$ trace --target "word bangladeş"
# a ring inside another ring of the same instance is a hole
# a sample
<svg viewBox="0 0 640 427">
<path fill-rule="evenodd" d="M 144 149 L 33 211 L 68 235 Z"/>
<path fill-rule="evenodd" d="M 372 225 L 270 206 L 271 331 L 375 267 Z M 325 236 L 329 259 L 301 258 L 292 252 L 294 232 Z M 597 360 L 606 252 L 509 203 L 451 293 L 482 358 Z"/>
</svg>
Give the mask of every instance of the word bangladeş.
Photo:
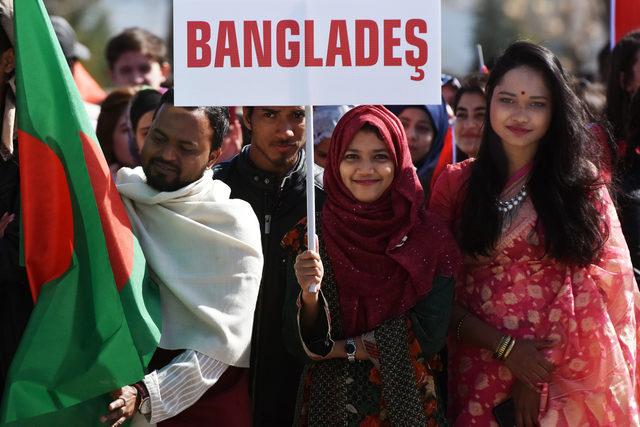
<svg viewBox="0 0 640 427">
<path fill-rule="evenodd" d="M 384 66 L 400 66 L 407 65 L 415 69 L 415 75 L 410 76 L 411 80 L 419 81 L 424 79 L 425 73 L 423 69 L 428 60 L 427 23 L 424 19 L 410 19 L 405 22 L 399 19 L 383 20 L 382 29 L 376 21 L 363 19 L 349 22 L 345 20 L 331 20 L 328 31 L 328 40 L 326 48 L 321 50 L 325 55 L 316 56 L 315 41 L 315 20 L 306 20 L 302 23 L 288 19 L 275 22 L 268 20 L 260 21 L 262 31 L 260 31 L 259 22 L 254 20 L 236 21 L 219 21 L 216 40 L 211 41 L 212 32 L 210 23 L 203 21 L 187 21 L 187 68 L 213 67 L 222 69 L 227 59 L 232 68 L 273 67 L 273 50 L 275 46 L 275 62 L 281 67 L 336 67 L 339 58 L 342 67 L 368 67 L 376 65 L 381 61 Z M 394 49 L 400 46 L 403 38 L 411 48 L 397 54 Z M 238 30 L 243 32 L 243 46 L 239 46 Z M 349 24 L 353 26 L 354 41 L 349 39 Z M 354 54 L 350 48 L 353 42 L 355 46 Z M 271 31 L 275 26 L 275 34 Z M 215 52 L 211 51 L 215 44 Z"/>
</svg>

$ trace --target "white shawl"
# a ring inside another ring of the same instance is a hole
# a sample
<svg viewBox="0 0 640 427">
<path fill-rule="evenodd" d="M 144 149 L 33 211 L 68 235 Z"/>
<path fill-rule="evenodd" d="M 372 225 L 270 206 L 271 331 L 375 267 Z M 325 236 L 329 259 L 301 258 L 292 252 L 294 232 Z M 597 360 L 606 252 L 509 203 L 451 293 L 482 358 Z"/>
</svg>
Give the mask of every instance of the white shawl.
<svg viewBox="0 0 640 427">
<path fill-rule="evenodd" d="M 160 290 L 162 310 L 162 332 L 159 347 L 167 349 L 192 349 L 229 365 L 248 368 L 254 311 L 261 278 L 263 263 L 259 223 L 250 205 L 244 201 L 230 198 L 230 188 L 222 182 L 212 180 L 212 171 L 207 169 L 202 178 L 174 192 L 160 192 L 147 185 L 142 167 L 134 169 L 124 168 L 118 172 L 116 184 L 125 204 L 134 232 L 140 243 L 147 261 L 156 277 Z"/>
<path fill-rule="evenodd" d="M 5 96 L 5 106 L 3 113 L 2 129 L 0 137 L 0 157 L 7 162 L 13 155 L 14 147 L 13 147 L 17 129 L 15 125 L 16 120 L 15 118 L 16 114 L 15 97 L 16 90 L 15 85 L 15 77 L 11 77 L 8 84 L 7 92 Z M 14 9 L 13 0 L 0 0 L 0 24 L 8 37 L 12 45 L 15 46 L 14 33 Z"/>
</svg>

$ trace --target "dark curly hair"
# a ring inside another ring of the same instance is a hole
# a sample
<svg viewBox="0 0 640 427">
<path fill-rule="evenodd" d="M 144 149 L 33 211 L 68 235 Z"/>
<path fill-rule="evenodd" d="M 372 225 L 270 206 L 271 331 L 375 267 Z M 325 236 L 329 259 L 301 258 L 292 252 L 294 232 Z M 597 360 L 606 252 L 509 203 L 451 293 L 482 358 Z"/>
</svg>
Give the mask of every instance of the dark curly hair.
<svg viewBox="0 0 640 427">
<path fill-rule="evenodd" d="M 500 139 L 490 124 L 490 107 L 495 88 L 509 71 L 522 66 L 528 67 L 540 72 L 552 96 L 551 109 L 552 115 L 549 128 L 541 140 L 533 160 L 533 167 L 528 184 L 528 191 L 538 216 L 538 220 L 544 231 L 545 248 L 548 255 L 560 261 L 578 265 L 586 265 L 597 259 L 608 236 L 608 232 L 594 203 L 595 192 L 601 184 L 597 171 L 599 163 L 594 138 L 588 128 L 585 110 L 574 93 L 559 61 L 552 52 L 545 48 L 532 43 L 520 41 L 511 45 L 497 61 L 487 83 L 487 110 L 482 143 L 476 160 L 472 165 L 460 223 L 459 242 L 464 252 L 473 256 L 488 255 L 493 250 L 502 230 L 503 220 L 497 209 L 496 203 L 508 179 L 508 167 L 507 158 Z"/>
<path fill-rule="evenodd" d="M 637 60 L 637 55 L 640 50 L 640 31 L 635 31 L 629 33 L 618 42 L 611 53 L 609 77 L 607 87 L 607 96 L 606 115 L 611 124 L 615 139 L 625 138 L 625 127 L 629 113 L 628 109 L 631 96 L 624 87 L 633 76 L 633 68 Z"/>
<path fill-rule="evenodd" d="M 229 129 L 229 113 L 227 107 L 213 106 L 199 106 L 195 107 L 189 106 L 181 106 L 178 108 L 183 108 L 190 111 L 202 111 L 207 118 L 213 131 L 213 134 L 211 142 L 211 151 L 221 148 L 223 140 Z M 154 119 L 161 107 L 165 104 L 172 106 L 174 106 L 174 89 L 171 89 L 164 93 L 153 115 Z"/>
</svg>

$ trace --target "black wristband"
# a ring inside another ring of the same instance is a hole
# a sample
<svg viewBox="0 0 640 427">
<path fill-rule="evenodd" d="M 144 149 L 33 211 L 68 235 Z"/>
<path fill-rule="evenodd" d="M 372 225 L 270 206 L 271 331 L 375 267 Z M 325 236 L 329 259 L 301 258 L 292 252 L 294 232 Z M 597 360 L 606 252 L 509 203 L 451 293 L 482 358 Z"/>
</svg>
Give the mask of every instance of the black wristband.
<svg viewBox="0 0 640 427">
<path fill-rule="evenodd" d="M 137 389 L 139 400 L 137 400 L 137 404 L 138 404 L 143 400 L 148 397 L 149 397 L 149 393 L 145 384 L 143 381 L 140 381 L 134 384 L 133 383 L 133 387 Z"/>
</svg>

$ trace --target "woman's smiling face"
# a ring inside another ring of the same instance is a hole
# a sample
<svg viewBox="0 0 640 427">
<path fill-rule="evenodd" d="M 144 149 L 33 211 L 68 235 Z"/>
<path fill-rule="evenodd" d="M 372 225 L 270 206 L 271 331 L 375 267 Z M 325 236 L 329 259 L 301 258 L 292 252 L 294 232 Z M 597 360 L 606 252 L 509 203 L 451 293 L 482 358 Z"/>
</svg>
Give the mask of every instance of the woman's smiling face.
<svg viewBox="0 0 640 427">
<path fill-rule="evenodd" d="M 356 200 L 365 203 L 375 202 L 383 195 L 393 182 L 395 170 L 395 163 L 389 153 L 385 144 L 374 131 L 366 130 L 361 130 L 354 137 L 344 154 L 340 164 L 340 175 L 344 184 Z"/>
<path fill-rule="evenodd" d="M 536 152 L 540 141 L 544 136 L 549 128 L 552 115 L 552 95 L 541 73 L 527 66 L 519 66 L 507 72 L 494 90 L 490 106 L 490 122 L 493 130 L 500 138 L 504 149 L 508 156 L 510 152 L 519 151 Z"/>
</svg>

